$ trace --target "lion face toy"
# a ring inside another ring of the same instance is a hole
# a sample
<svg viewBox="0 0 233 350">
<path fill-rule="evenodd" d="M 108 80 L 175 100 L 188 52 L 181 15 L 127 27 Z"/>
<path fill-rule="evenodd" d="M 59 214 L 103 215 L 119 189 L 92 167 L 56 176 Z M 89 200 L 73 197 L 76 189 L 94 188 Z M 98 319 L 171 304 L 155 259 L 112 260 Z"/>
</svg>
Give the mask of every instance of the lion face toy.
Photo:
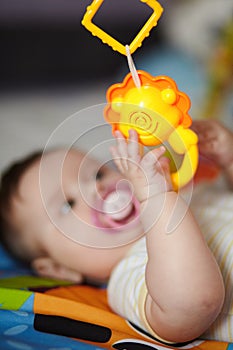
<svg viewBox="0 0 233 350">
<path fill-rule="evenodd" d="M 142 85 L 136 88 L 130 72 L 122 83 L 112 85 L 107 92 L 107 98 L 108 104 L 104 111 L 105 118 L 112 127 L 113 132 L 119 129 L 127 139 L 128 131 L 133 128 L 138 132 L 140 143 L 146 146 L 156 146 L 165 142 L 168 142 L 174 151 L 180 155 L 184 156 L 182 165 L 176 172 L 171 174 L 174 188 L 186 185 L 191 179 L 196 171 L 198 161 L 197 142 L 198 142 L 197 135 L 189 128 L 192 122 L 188 112 L 191 104 L 190 100 L 186 94 L 178 90 L 175 81 L 168 77 L 163 76 L 153 77 L 146 72 L 142 71 L 137 71 Z"/>
</svg>

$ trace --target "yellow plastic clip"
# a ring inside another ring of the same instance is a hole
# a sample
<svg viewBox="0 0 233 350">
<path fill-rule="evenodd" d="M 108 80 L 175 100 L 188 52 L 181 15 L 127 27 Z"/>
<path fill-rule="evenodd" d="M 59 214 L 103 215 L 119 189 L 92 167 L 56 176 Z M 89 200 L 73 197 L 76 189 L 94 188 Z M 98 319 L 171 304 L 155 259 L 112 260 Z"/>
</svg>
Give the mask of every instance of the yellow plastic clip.
<svg viewBox="0 0 233 350">
<path fill-rule="evenodd" d="M 83 18 L 82 23 L 84 27 L 92 33 L 92 35 L 96 36 L 102 40 L 104 44 L 105 43 L 112 47 L 116 51 L 124 55 L 126 55 L 125 45 L 122 44 L 97 26 L 92 22 L 94 16 L 102 4 L 104 0 L 94 0 L 91 5 L 87 7 L 87 10 Z M 152 8 L 153 12 L 152 14 L 129 46 L 130 52 L 131 54 L 136 51 L 137 48 L 141 46 L 144 39 L 149 35 L 152 28 L 157 25 L 157 23 L 162 14 L 163 9 L 159 3 L 155 0 L 139 0 Z"/>
</svg>

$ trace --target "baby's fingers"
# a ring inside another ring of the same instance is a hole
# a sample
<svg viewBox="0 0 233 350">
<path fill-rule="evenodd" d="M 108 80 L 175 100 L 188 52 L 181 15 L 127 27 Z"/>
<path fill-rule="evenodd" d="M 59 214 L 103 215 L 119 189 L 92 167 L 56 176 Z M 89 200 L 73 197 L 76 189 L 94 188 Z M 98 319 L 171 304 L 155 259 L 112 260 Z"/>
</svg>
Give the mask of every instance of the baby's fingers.
<svg viewBox="0 0 233 350">
<path fill-rule="evenodd" d="M 121 172 L 124 172 L 128 170 L 128 160 L 127 162 L 128 156 L 128 149 L 127 142 L 122 133 L 118 130 L 114 133 L 116 139 L 115 156 L 119 157 L 118 158 L 117 163 L 120 164 Z"/>
<path fill-rule="evenodd" d="M 129 137 L 127 141 L 119 130 L 118 129 L 115 133 L 116 140 L 116 144 L 115 148 L 111 152 L 115 159 L 118 158 L 115 162 L 121 172 L 131 172 L 136 170 L 139 163 L 141 159 L 141 157 L 139 153 L 140 151 L 140 147 L 138 141 L 138 136 L 137 132 L 133 129 L 129 130 Z"/>
<path fill-rule="evenodd" d="M 119 171 L 123 174 L 125 171 L 125 167 L 123 167 L 120 155 L 119 155 L 117 147 L 112 146 L 111 148 L 110 146 L 110 152 L 112 156 L 113 160 Z"/>
<path fill-rule="evenodd" d="M 130 159 L 135 161 L 136 162 L 140 161 L 139 160 L 139 149 L 138 136 L 137 132 L 133 129 L 130 129 L 129 132 L 128 149 L 128 155 Z"/>
<path fill-rule="evenodd" d="M 145 155 L 142 159 L 141 162 L 141 166 L 144 168 L 142 169 L 149 170 L 154 169 L 156 164 L 157 164 L 160 158 L 161 158 L 165 151 L 165 147 L 163 146 L 161 146 L 161 147 L 153 149 L 154 150 L 150 151 L 147 153 Z"/>
<path fill-rule="evenodd" d="M 127 145 L 126 140 L 122 133 L 118 130 L 116 130 L 114 134 L 115 138 L 116 138 L 116 142 L 118 151 L 119 154 L 126 157 L 128 152 L 127 151 Z"/>
</svg>

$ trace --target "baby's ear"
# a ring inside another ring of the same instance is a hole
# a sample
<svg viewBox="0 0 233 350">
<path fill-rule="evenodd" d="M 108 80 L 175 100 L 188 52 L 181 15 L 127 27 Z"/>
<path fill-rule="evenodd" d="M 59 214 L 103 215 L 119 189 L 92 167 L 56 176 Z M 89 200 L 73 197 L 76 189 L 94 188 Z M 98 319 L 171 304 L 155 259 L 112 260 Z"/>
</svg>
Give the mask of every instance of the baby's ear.
<svg viewBox="0 0 233 350">
<path fill-rule="evenodd" d="M 32 269 L 40 276 L 47 277 L 49 277 L 57 279 L 65 280 L 77 283 L 82 283 L 83 279 L 83 276 L 78 272 L 74 270 L 68 268 L 55 262 L 54 261 L 54 260 L 49 257 L 41 257 L 34 259 L 31 264 Z"/>
</svg>

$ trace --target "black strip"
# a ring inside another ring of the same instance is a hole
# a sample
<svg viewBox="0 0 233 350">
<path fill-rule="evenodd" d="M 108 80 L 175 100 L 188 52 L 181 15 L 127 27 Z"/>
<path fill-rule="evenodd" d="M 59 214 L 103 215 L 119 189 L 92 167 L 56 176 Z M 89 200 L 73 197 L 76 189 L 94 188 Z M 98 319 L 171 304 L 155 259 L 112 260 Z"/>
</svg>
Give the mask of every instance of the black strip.
<svg viewBox="0 0 233 350">
<path fill-rule="evenodd" d="M 138 342 L 132 342 L 128 341 L 116 343 L 113 346 L 114 349 L 121 350 L 158 350 L 155 346 L 154 348 L 154 344 L 149 345 L 140 343 L 140 340 L 136 341 Z"/>
<path fill-rule="evenodd" d="M 75 320 L 60 316 L 55 316 L 47 315 L 35 314 L 34 321 L 34 329 L 41 332 L 56 334 L 79 339 L 89 341 L 100 343 L 104 343 L 109 341 L 111 337 L 112 332 L 109 328 L 94 324 L 77 320 Z"/>
<path fill-rule="evenodd" d="M 150 335 L 152 334 L 147 333 L 147 332 L 136 325 L 129 321 L 128 322 L 129 324 L 139 332 L 162 344 L 174 347 L 182 347 L 187 345 L 196 340 L 197 339 L 190 340 L 190 341 L 175 343 L 169 343 L 156 338 L 157 337 Z"/>
</svg>

